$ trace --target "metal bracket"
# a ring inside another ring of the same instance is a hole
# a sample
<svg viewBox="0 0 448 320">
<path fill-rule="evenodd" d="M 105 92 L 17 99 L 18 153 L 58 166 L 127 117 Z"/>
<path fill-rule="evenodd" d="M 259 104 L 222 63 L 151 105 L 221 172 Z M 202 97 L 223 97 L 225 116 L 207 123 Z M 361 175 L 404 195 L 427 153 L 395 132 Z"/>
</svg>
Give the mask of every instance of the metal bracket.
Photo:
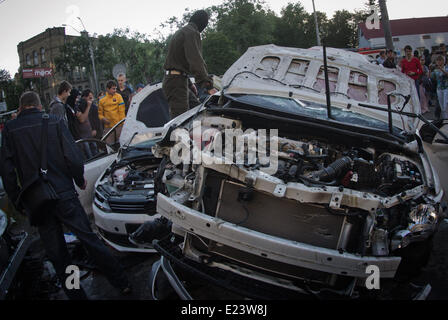
<svg viewBox="0 0 448 320">
<path fill-rule="evenodd" d="M 334 193 L 332 196 L 331 201 L 329 206 L 333 209 L 340 209 L 343 197 L 343 193 Z"/>
<path fill-rule="evenodd" d="M 273 195 L 277 197 L 281 198 L 285 197 L 287 189 L 287 187 L 288 186 L 279 184 L 280 185 L 277 185 L 274 191 Z"/>
</svg>

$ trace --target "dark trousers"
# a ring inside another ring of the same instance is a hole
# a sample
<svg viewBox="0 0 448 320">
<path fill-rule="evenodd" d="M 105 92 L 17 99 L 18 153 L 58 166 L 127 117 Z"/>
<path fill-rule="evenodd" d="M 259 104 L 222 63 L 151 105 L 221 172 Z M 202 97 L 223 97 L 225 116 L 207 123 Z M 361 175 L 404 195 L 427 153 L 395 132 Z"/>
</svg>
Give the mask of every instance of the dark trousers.
<svg viewBox="0 0 448 320">
<path fill-rule="evenodd" d="M 86 214 L 78 198 L 73 198 L 68 200 L 60 200 L 55 204 L 48 208 L 43 222 L 39 224 L 38 228 L 40 236 L 47 254 L 55 269 L 59 279 L 66 294 L 71 300 L 82 300 L 87 298 L 83 289 L 76 290 L 74 289 L 70 290 L 66 288 L 66 278 L 71 275 L 66 273 L 67 266 L 71 265 L 71 258 L 68 251 L 63 232 L 62 223 L 79 239 L 98 268 L 108 279 L 113 286 L 120 289 L 126 288 L 129 282 L 121 266 L 109 250 L 92 230 Z"/>
<path fill-rule="evenodd" d="M 163 82 L 163 90 L 168 102 L 170 109 L 171 120 L 192 108 L 200 104 L 199 100 L 197 98 L 194 93 L 190 90 L 189 86 L 189 82 L 187 77 L 182 75 L 166 75 Z"/>
</svg>

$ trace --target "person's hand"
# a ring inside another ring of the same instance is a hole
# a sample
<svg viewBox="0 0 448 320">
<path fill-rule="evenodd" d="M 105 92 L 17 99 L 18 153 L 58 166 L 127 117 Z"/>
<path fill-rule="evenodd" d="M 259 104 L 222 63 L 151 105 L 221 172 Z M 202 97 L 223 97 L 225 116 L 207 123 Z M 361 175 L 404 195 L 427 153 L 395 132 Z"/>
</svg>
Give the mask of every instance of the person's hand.
<svg viewBox="0 0 448 320">
<path fill-rule="evenodd" d="M 95 130 L 92 131 L 92 136 L 95 137 L 96 137 L 97 133 L 97 131 Z"/>
<path fill-rule="evenodd" d="M 190 88 L 196 96 L 198 96 L 198 92 L 197 88 L 195 84 L 192 84 L 190 87 Z"/>
<path fill-rule="evenodd" d="M 91 107 L 92 103 L 93 103 L 93 100 L 87 100 L 87 107 Z"/>
<path fill-rule="evenodd" d="M 215 88 L 211 88 L 213 89 L 208 90 L 208 94 L 211 95 L 213 95 L 217 93 L 218 92 Z"/>
</svg>

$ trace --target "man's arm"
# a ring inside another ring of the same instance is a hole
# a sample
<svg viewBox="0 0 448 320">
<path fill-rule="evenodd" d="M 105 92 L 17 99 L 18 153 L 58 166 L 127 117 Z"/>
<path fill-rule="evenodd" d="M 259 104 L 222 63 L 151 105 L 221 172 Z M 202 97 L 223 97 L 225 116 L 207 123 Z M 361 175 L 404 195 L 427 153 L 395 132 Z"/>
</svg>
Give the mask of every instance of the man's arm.
<svg viewBox="0 0 448 320">
<path fill-rule="evenodd" d="M 417 62 L 417 70 L 416 74 L 419 76 L 423 74 L 423 69 L 420 61 L 417 58 L 416 64 Z"/>
<path fill-rule="evenodd" d="M 201 49 L 202 48 L 201 43 L 200 35 L 197 33 L 188 33 L 184 39 L 184 44 L 185 56 L 189 64 L 190 70 L 194 77 L 197 83 L 202 87 L 204 87 L 208 90 L 212 89 L 213 81 L 208 75 L 205 62 L 203 59 Z"/>
<path fill-rule="evenodd" d="M 50 109 L 50 114 L 54 115 L 59 119 L 63 119 L 64 121 L 65 115 L 65 108 L 63 104 L 59 103 L 54 103 L 52 107 Z"/>
<path fill-rule="evenodd" d="M 99 101 L 98 110 L 98 116 L 100 121 L 103 121 L 104 117 L 104 111 L 103 100 L 101 100 Z"/>
<path fill-rule="evenodd" d="M 59 122 L 58 124 L 64 157 L 72 177 L 78 187 L 82 189 L 85 185 L 84 176 L 84 161 L 81 155 L 82 154 L 79 149 L 74 140 L 68 129 L 63 122 Z"/>
<path fill-rule="evenodd" d="M 92 101 L 82 102 L 85 103 L 86 103 L 86 107 L 83 112 L 81 105 L 79 109 L 81 111 L 76 113 L 77 118 L 80 123 L 86 123 L 84 122 L 88 121 L 89 113 L 92 105 Z"/>
<path fill-rule="evenodd" d="M 2 131 L 2 145 L 0 155 L 1 159 L 0 174 L 2 178 L 5 190 L 14 205 L 15 205 L 18 197 L 20 193 L 20 189 L 18 185 L 18 179 L 13 154 L 13 150 L 7 127 Z"/>
</svg>

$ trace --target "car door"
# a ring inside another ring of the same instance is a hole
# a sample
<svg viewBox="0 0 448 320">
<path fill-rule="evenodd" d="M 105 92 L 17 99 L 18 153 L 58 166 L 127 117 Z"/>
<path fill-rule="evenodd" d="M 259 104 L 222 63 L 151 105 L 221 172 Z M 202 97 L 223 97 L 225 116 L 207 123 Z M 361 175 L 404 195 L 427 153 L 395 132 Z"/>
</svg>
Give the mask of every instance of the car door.
<svg viewBox="0 0 448 320">
<path fill-rule="evenodd" d="M 445 191 L 445 196 L 447 199 L 448 185 L 448 141 L 439 133 L 431 129 L 428 125 L 424 125 L 421 130 L 421 135 L 424 141 L 424 148 L 428 155 L 432 164 L 435 168 L 440 180 L 442 187 Z M 443 121 L 436 121 L 434 124 L 448 137 L 448 119 Z"/>
</svg>

